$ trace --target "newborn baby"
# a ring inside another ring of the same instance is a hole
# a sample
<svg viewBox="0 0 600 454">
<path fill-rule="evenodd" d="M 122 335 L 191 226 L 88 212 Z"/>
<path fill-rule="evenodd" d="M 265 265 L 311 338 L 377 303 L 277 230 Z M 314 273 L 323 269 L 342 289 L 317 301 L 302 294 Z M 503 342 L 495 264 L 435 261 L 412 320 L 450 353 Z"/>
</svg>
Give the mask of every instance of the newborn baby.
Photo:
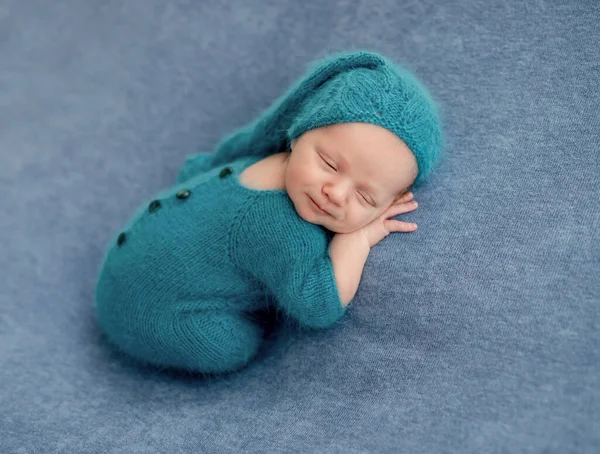
<svg viewBox="0 0 600 454">
<path fill-rule="evenodd" d="M 95 305 L 98 321 L 108 340 L 120 350 L 142 362 L 207 374 L 218 374 L 239 370 L 252 360 L 262 343 L 264 330 L 255 315 L 270 306 L 305 328 L 328 328 L 340 320 L 351 306 L 369 250 L 391 232 L 410 232 L 417 226 L 389 218 L 416 209 L 410 188 L 421 183 L 437 162 L 441 145 L 441 132 L 436 107 L 427 91 L 413 75 L 379 55 L 367 52 L 346 52 L 323 59 L 256 120 L 223 140 L 214 154 L 197 154 L 187 158 L 175 184 L 138 209 L 107 249 L 97 285 Z"/>
<path fill-rule="evenodd" d="M 404 143 L 394 134 L 379 126 L 366 123 L 340 123 L 310 130 L 291 142 L 291 152 L 283 152 L 264 159 L 244 170 L 241 176 L 241 182 L 249 187 L 266 190 L 284 190 L 292 202 L 298 215 L 305 221 L 322 226 L 331 232 L 338 233 L 329 247 L 329 252 L 342 305 L 347 306 L 351 301 L 357 289 L 365 262 L 371 247 L 391 232 L 408 232 L 416 229 L 417 225 L 388 219 L 394 216 L 416 209 L 417 205 L 408 189 L 415 180 L 418 170 L 415 157 Z"/>
</svg>

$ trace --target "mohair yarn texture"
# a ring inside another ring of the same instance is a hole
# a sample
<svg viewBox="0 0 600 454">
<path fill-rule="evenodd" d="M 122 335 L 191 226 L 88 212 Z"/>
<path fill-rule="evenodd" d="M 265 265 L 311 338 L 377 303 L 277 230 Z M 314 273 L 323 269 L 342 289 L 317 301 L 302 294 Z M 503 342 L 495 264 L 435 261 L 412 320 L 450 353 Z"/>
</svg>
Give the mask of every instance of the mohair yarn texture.
<svg viewBox="0 0 600 454">
<path fill-rule="evenodd" d="M 194 173 L 194 167 L 206 169 L 210 154 L 200 154 L 187 161 L 178 178 L 178 184 L 161 192 L 152 200 L 142 205 L 109 245 L 97 284 L 96 295 L 96 314 L 100 325 L 110 343 L 129 355 L 145 363 L 203 373 L 220 373 L 234 371 L 246 365 L 257 353 L 264 335 L 263 328 L 253 315 L 273 304 L 289 320 L 307 328 L 326 328 L 340 320 L 351 305 L 343 308 L 338 294 L 332 264 L 327 251 L 330 236 L 324 228 L 304 221 L 297 214 L 291 200 L 284 190 L 260 191 L 244 187 L 237 178 L 244 169 L 262 158 L 252 157 L 240 158 L 220 168 Z"/>
<path fill-rule="evenodd" d="M 289 149 L 291 141 L 309 130 L 327 125 L 350 122 L 362 122 L 374 124 L 388 129 L 402 139 L 414 154 L 418 165 L 418 174 L 413 186 L 418 187 L 424 184 L 440 160 L 442 147 L 442 128 L 438 107 L 426 87 L 407 69 L 376 53 L 365 51 L 339 52 L 312 63 L 305 76 L 301 78 L 254 121 L 226 137 L 217 147 L 216 162 L 222 163 L 241 153 L 248 154 L 268 155 Z"/>
<path fill-rule="evenodd" d="M 109 245 L 97 284 L 96 309 L 98 320 L 109 341 L 130 356 L 147 363 L 205 373 L 220 373 L 234 371 L 246 365 L 258 352 L 264 332 L 252 315 L 272 304 L 304 328 L 327 328 L 338 322 L 349 308 L 341 305 L 328 248 L 331 232 L 300 219 L 285 190 L 259 191 L 244 187 L 237 178 L 245 168 L 266 156 L 287 149 L 291 140 L 310 129 L 334 123 L 360 121 L 377 124 L 391 130 L 405 141 L 417 158 L 420 180 L 430 172 L 439 154 L 441 135 L 435 107 L 426 91 L 412 75 L 372 52 L 340 53 L 319 63 L 255 121 L 224 139 L 217 147 L 215 154 L 197 154 L 187 158 L 174 186 L 166 189 L 140 207 Z"/>
</svg>

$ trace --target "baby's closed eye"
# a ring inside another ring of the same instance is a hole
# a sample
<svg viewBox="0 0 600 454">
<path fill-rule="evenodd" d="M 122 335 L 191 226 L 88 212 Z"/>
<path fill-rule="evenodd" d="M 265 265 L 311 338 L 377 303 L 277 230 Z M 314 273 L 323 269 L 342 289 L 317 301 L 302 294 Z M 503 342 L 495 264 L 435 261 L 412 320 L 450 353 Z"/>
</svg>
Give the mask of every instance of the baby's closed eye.
<svg viewBox="0 0 600 454">
<path fill-rule="evenodd" d="M 377 203 L 369 196 L 359 191 L 357 191 L 357 193 L 365 202 L 374 207 L 377 207 Z M 337 168 L 326 159 L 320 154 L 319 155 L 319 156 L 324 163 L 330 168 L 337 172 Z"/>
</svg>

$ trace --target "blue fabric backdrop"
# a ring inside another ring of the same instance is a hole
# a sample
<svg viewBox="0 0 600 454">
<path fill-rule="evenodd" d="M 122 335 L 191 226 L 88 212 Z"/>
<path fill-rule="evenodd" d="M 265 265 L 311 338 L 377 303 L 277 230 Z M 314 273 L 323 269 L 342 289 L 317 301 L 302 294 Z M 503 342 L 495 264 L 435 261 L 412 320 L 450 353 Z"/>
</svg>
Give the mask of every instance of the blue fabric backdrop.
<svg viewBox="0 0 600 454">
<path fill-rule="evenodd" d="M 392 0 L 222 1 L 85 1 L 5 0 L 0 3 L 0 435 L 0 453 L 317 452 L 321 453 L 458 452 L 596 453 L 600 451 L 600 119 L 600 3 L 591 1 L 515 0 L 466 0 L 402 2 Z M 371 251 L 353 309 L 338 329 L 306 333 L 275 330 L 257 361 L 238 375 L 208 381 L 138 368 L 106 347 L 94 319 L 92 307 L 95 281 L 105 245 L 138 205 L 172 182 L 186 154 L 210 150 L 221 136 L 253 118 L 301 74 L 309 60 L 350 47 L 378 51 L 413 69 L 440 101 L 446 128 L 446 156 L 431 183 L 414 194 L 420 208 L 400 218 L 420 224 L 416 233 L 391 235 Z"/>
</svg>

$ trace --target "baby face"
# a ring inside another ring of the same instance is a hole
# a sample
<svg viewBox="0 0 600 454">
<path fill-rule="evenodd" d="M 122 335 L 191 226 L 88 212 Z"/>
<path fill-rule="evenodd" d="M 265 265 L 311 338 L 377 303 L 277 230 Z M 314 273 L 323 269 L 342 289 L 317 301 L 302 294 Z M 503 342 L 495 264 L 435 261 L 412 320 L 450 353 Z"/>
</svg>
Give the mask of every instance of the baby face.
<svg viewBox="0 0 600 454">
<path fill-rule="evenodd" d="M 383 214 L 390 205 L 409 189 L 416 178 L 418 169 L 415 157 L 403 141 L 393 133 L 380 126 L 364 123 L 341 123 L 310 130 L 291 143 L 291 153 L 287 158 L 285 169 L 285 188 L 298 214 L 308 222 L 320 225 L 335 233 L 350 233 L 365 226 Z"/>
</svg>

